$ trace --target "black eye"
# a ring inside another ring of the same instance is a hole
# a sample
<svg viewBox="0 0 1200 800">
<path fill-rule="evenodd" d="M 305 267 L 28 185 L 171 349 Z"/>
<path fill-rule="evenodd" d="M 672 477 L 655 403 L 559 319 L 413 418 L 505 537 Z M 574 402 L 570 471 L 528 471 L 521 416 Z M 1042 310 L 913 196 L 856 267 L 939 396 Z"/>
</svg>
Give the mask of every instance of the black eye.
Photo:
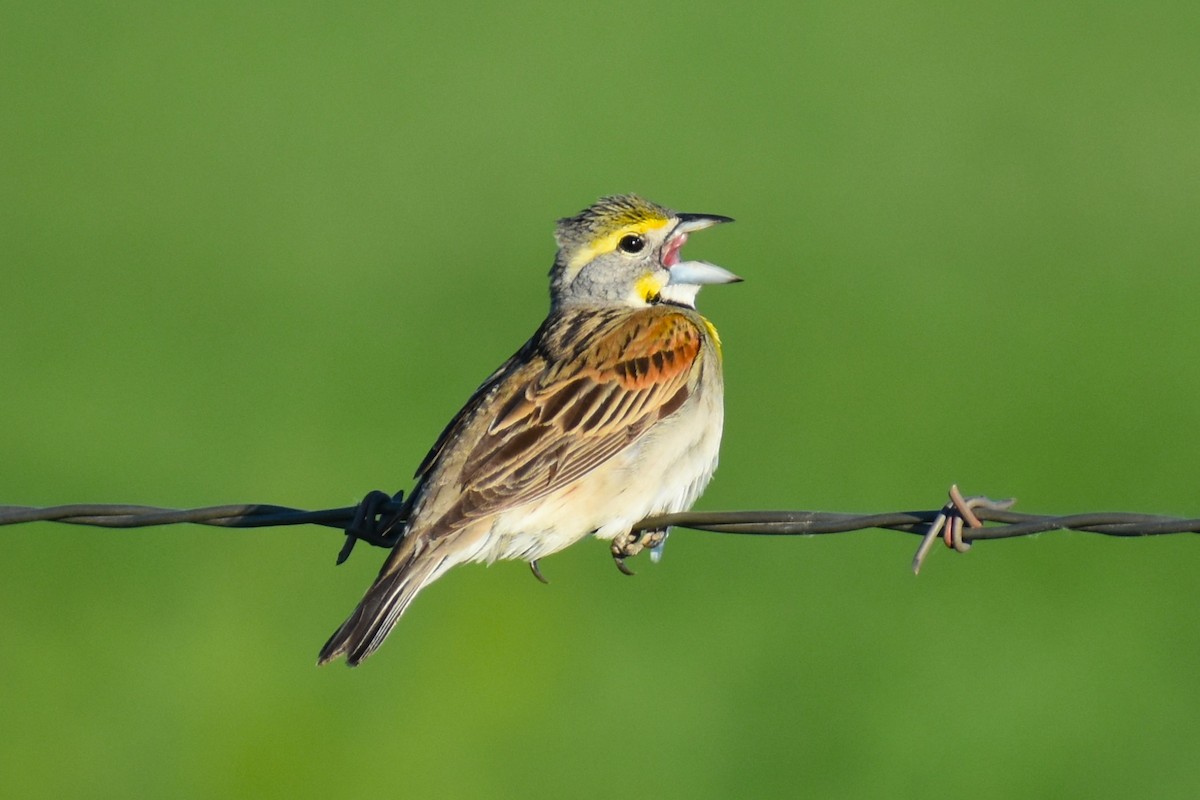
<svg viewBox="0 0 1200 800">
<path fill-rule="evenodd" d="M 633 254 L 639 253 L 644 249 L 645 241 L 643 237 L 639 235 L 631 234 L 623 237 L 619 240 L 618 245 L 619 249 L 626 253 Z"/>
</svg>

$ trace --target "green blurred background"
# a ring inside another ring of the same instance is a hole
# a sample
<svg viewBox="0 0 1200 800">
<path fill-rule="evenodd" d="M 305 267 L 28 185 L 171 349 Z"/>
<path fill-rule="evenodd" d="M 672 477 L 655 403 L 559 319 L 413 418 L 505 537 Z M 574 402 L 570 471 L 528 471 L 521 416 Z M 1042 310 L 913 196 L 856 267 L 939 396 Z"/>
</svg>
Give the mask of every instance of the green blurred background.
<svg viewBox="0 0 1200 800">
<path fill-rule="evenodd" d="M 0 503 L 124 502 L 184 506 L 258 501 L 316 508 L 351 504 L 369 489 L 403 489 L 426 448 L 469 393 L 543 318 L 553 222 L 606 193 L 636 191 L 677 209 L 733 215 L 739 222 L 695 237 L 687 253 L 730 267 L 748 280 L 699 298 L 726 341 L 727 422 L 721 469 L 699 507 L 876 511 L 939 506 L 951 481 L 1043 513 L 1114 509 L 1197 516 L 1197 295 L 1200 288 L 1200 13 L 1194 3 L 640 3 L 398 6 L 394 4 L 4 4 L 0 29 L 0 364 L 4 374 Z M 185 526 L 126 532 L 32 524 L 0 533 L 0 780 L 14 796 L 787 797 L 1186 797 L 1200 787 L 1200 614 L 1195 536 L 1126 541 L 1061 533 L 934 554 L 919 578 L 907 570 L 917 540 L 892 532 L 769 540 L 677 531 L 661 564 L 622 578 L 599 542 L 586 542 L 542 563 L 552 585 L 539 585 L 520 562 L 460 569 L 424 593 L 381 652 L 358 670 L 313 667 L 316 650 L 359 598 L 383 555 L 365 547 L 335 570 L 340 536 L 318 527 L 237 532 Z"/>
</svg>

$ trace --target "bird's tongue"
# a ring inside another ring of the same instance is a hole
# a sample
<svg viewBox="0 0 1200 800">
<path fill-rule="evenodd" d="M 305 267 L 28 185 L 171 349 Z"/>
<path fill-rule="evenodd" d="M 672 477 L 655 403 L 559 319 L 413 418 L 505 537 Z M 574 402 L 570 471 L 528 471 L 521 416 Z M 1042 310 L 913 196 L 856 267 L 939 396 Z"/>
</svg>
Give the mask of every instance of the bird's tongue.
<svg viewBox="0 0 1200 800">
<path fill-rule="evenodd" d="M 669 243 L 664 253 L 663 260 L 663 264 L 667 269 L 680 261 L 680 251 L 687 238 L 687 234 L 680 234 Z"/>
</svg>

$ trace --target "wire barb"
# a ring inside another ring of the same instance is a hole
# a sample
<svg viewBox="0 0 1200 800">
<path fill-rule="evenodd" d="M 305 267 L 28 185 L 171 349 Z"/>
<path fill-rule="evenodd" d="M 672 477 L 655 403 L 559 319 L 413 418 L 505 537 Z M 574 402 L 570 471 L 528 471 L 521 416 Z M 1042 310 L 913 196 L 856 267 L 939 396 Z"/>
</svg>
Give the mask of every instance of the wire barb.
<svg viewBox="0 0 1200 800">
<path fill-rule="evenodd" d="M 402 523 L 408 514 L 404 504 L 404 494 L 402 490 L 391 496 L 380 490 L 373 490 L 367 494 L 355 509 L 353 518 L 345 528 L 346 539 L 336 560 L 337 565 L 344 563 L 349 557 L 357 541 L 364 541 L 370 544 L 390 549 L 398 542 L 403 529 Z"/>
<path fill-rule="evenodd" d="M 966 553 L 971 547 L 970 539 L 963 536 L 964 523 L 972 529 L 980 529 L 984 526 L 973 509 L 1007 510 L 1015 504 L 1015 498 L 995 501 L 983 496 L 964 498 L 956 484 L 952 484 L 949 491 L 950 502 L 943 507 L 928 528 L 913 559 L 912 568 L 914 574 L 918 574 L 939 533 L 943 534 L 945 545 L 959 553 Z"/>
<path fill-rule="evenodd" d="M 947 546 L 961 553 L 980 540 L 1016 538 L 1054 530 L 1067 530 L 1120 537 L 1135 537 L 1200 532 L 1200 519 L 1116 512 L 1103 512 L 1062 516 L 1024 514 L 1011 511 L 1012 500 L 994 501 L 982 496 L 964 498 L 956 485 L 950 488 L 950 502 L 940 509 L 869 514 L 836 513 L 798 510 L 780 511 L 685 512 L 652 516 L 638 523 L 623 540 L 638 551 L 662 544 L 658 535 L 673 527 L 729 534 L 790 536 L 830 534 L 881 528 L 922 537 L 912 567 L 918 571 L 940 534 Z M 80 504 L 51 507 L 0 506 L 0 526 L 42 521 L 113 528 L 132 528 L 187 523 L 236 528 L 312 524 L 341 529 L 347 535 L 337 560 L 343 564 L 357 541 L 391 549 L 401 537 L 410 508 L 401 491 L 393 495 L 374 490 L 355 506 L 311 511 L 265 504 L 230 505 L 190 509 L 172 509 L 138 505 Z"/>
</svg>

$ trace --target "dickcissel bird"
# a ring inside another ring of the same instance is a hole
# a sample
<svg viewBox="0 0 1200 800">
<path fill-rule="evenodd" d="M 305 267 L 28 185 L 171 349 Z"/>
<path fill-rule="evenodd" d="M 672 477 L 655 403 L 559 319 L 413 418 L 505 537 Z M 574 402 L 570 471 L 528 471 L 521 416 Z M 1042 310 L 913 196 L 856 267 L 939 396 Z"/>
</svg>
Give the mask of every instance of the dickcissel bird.
<svg viewBox="0 0 1200 800">
<path fill-rule="evenodd" d="M 680 260 L 680 250 L 690 233 L 731 219 L 725 216 L 678 213 L 630 194 L 603 198 L 577 215 L 557 222 L 557 252 L 550 276 L 551 311 L 529 341 L 484 381 L 442 433 L 418 469 L 401 536 L 361 602 L 320 651 L 321 665 L 343 654 L 353 667 L 377 649 L 420 590 L 460 563 L 515 559 L 528 560 L 539 579 L 537 560 L 591 535 L 610 542 L 617 562 L 666 536 L 632 533 L 632 527 L 647 516 L 687 510 L 700 495 L 716 468 L 723 421 L 722 347 L 714 326 L 694 309 L 701 286 L 740 281 L 732 272 L 705 262 Z"/>
</svg>

